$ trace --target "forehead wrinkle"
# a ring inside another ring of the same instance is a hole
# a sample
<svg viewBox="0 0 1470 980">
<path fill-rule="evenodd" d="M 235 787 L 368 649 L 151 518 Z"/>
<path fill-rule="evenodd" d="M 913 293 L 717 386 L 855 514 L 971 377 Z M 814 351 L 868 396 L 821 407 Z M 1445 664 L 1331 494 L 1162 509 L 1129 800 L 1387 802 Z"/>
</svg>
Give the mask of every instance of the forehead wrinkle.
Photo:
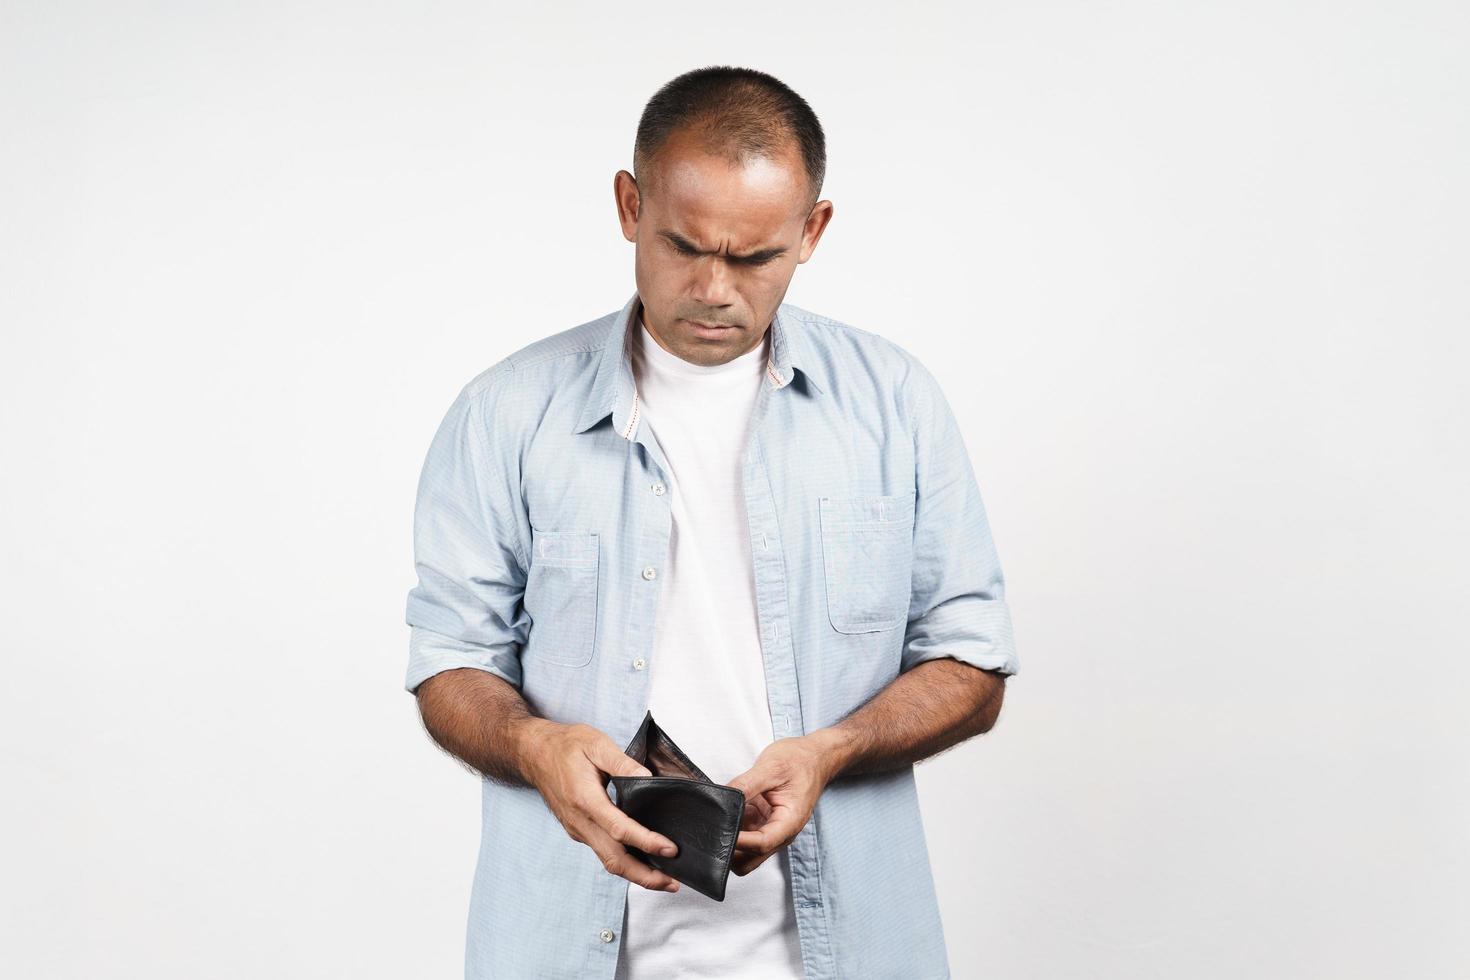
<svg viewBox="0 0 1470 980">
<path fill-rule="evenodd" d="M 731 236 L 722 237 L 720 247 L 712 251 L 702 248 L 695 238 L 674 229 L 663 229 L 658 234 L 674 244 L 686 243 L 704 254 L 716 254 L 738 259 L 744 259 L 765 254 L 777 255 L 786 251 L 787 247 L 783 245 L 756 245 L 739 252 L 734 252 Z"/>
</svg>

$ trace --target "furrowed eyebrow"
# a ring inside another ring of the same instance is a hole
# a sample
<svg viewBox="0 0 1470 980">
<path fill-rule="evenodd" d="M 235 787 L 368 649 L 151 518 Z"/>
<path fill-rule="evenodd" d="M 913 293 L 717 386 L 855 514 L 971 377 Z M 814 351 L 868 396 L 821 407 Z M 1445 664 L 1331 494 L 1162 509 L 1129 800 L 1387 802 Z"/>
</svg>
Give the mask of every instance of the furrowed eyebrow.
<svg viewBox="0 0 1470 980">
<path fill-rule="evenodd" d="M 788 249 L 784 247 L 772 247 L 741 255 L 729 254 L 724 257 L 733 261 L 745 263 L 756 263 L 763 262 L 784 254 Z M 692 243 L 675 232 L 669 231 L 661 231 L 660 235 L 680 250 L 693 254 L 720 254 L 718 253 L 701 251 Z"/>
</svg>

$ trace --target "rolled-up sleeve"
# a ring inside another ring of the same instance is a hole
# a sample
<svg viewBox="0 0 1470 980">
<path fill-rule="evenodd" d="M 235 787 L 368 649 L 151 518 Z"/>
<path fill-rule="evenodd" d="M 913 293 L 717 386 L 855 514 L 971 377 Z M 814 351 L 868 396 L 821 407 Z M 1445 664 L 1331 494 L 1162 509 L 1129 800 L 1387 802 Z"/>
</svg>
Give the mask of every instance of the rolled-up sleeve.
<svg viewBox="0 0 1470 980">
<path fill-rule="evenodd" d="M 911 602 L 900 668 L 905 671 L 927 660 L 947 657 L 1012 676 L 1019 668 L 1002 571 L 973 468 L 953 413 L 934 376 L 917 361 L 909 378 L 915 457 L 915 515 Z"/>
<path fill-rule="evenodd" d="M 407 596 L 406 621 L 411 628 L 405 688 L 410 692 L 436 673 L 453 668 L 474 668 L 494 673 L 519 689 L 522 677 L 520 656 L 530 623 L 522 604 L 526 575 L 525 549 L 510 487 L 517 471 L 507 441 L 488 425 L 503 376 L 494 376 L 462 390 L 444 417 L 431 442 L 418 484 L 413 523 L 413 552 L 418 581 Z"/>
</svg>

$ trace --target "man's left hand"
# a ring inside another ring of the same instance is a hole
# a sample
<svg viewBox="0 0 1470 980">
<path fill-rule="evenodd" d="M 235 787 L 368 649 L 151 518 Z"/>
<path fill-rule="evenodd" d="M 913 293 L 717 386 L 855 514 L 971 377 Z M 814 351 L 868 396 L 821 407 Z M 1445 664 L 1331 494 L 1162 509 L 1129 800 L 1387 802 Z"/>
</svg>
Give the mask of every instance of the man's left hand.
<svg viewBox="0 0 1470 980">
<path fill-rule="evenodd" d="M 726 784 L 742 790 L 746 798 L 746 809 L 730 870 L 743 877 L 793 840 L 809 820 L 821 793 L 834 775 L 835 751 L 832 741 L 814 734 L 779 739 L 766 747 L 748 770 Z"/>
</svg>

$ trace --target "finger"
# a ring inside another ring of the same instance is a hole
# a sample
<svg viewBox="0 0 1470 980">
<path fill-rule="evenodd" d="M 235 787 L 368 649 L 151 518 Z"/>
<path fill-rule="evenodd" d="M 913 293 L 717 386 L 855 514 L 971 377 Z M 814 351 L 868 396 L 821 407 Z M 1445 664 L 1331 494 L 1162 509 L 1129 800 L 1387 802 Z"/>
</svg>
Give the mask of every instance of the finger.
<svg viewBox="0 0 1470 980">
<path fill-rule="evenodd" d="M 650 777 L 652 772 L 622 751 L 618 750 L 615 744 L 610 739 L 595 741 L 588 753 L 588 757 L 601 771 L 610 775 Z"/>
<path fill-rule="evenodd" d="M 797 816 L 790 808 L 783 805 L 778 805 L 773 808 L 769 819 L 757 829 L 738 831 L 736 845 L 738 849 L 764 854 L 774 850 L 796 835 L 802 827 Z"/>
<path fill-rule="evenodd" d="M 627 851 L 620 842 L 594 826 L 586 831 L 587 842 L 597 855 L 608 872 L 652 890 L 676 892 L 680 885 L 675 879 L 639 860 Z"/>
<path fill-rule="evenodd" d="M 737 852 L 738 857 L 731 862 L 731 871 L 737 875 L 742 877 L 750 873 L 771 857 L 774 852 L 756 855 L 744 854 Z"/>
<path fill-rule="evenodd" d="M 621 843 L 630 845 L 650 854 L 658 854 L 664 857 L 674 857 L 678 852 L 678 846 L 673 840 L 642 825 L 616 806 L 604 795 L 599 800 L 594 800 L 587 808 L 588 814 L 608 836 Z"/>
<path fill-rule="evenodd" d="M 781 781 L 769 768 L 757 766 L 741 774 L 728 782 L 727 785 L 741 790 L 747 799 L 756 797 L 768 790 L 779 785 Z"/>
<path fill-rule="evenodd" d="M 769 815 L 771 809 L 771 805 L 765 794 L 759 794 L 745 799 L 745 807 L 747 812 L 754 810 L 757 815 L 764 819 Z"/>
<path fill-rule="evenodd" d="M 754 830 L 761 826 L 765 821 L 765 816 L 754 803 L 747 803 L 742 818 L 740 825 L 740 829 L 745 830 Z"/>
</svg>

